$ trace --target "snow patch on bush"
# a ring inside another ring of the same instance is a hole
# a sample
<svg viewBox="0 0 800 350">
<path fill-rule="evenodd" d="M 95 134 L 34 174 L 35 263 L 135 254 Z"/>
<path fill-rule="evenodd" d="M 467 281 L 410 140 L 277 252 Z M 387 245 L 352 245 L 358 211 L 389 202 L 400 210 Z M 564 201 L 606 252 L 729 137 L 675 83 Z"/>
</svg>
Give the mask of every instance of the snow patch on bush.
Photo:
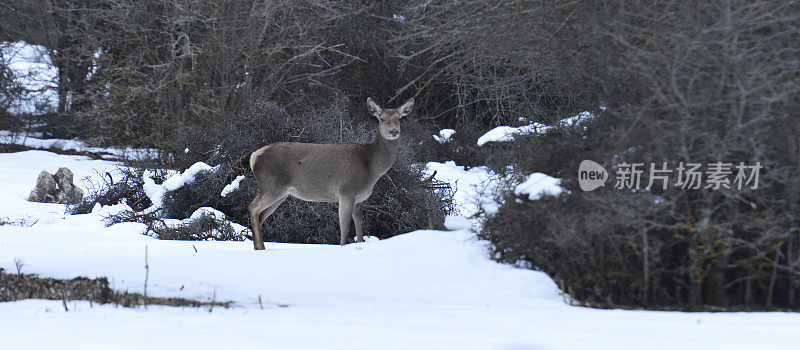
<svg viewBox="0 0 800 350">
<path fill-rule="evenodd" d="M 490 216 L 496 214 L 503 200 L 497 195 L 508 189 L 507 185 L 517 180 L 513 174 L 503 175 L 496 173 L 484 166 L 467 169 L 465 167 L 456 165 L 454 161 L 448 161 L 444 163 L 432 162 L 427 163 L 424 172 L 425 176 L 432 176 L 437 180 L 448 183 L 454 191 L 453 204 L 456 209 L 454 215 L 446 216 L 444 224 L 448 230 L 480 230 L 486 215 Z M 519 196 L 527 195 L 529 200 L 538 200 L 544 194 L 557 195 L 565 191 L 560 185 L 561 179 L 537 172 L 528 175 L 524 181 L 514 186 L 514 193 Z"/>
<path fill-rule="evenodd" d="M 482 146 L 489 142 L 504 142 L 513 141 L 514 135 L 537 134 L 546 132 L 551 127 L 538 123 L 534 123 L 529 125 L 519 127 L 501 126 L 492 129 L 477 139 L 477 146 Z"/>
<path fill-rule="evenodd" d="M 143 188 L 146 194 L 154 206 L 146 211 L 156 210 L 162 207 L 163 203 L 163 198 L 166 192 L 170 191 L 174 191 L 185 185 L 193 182 L 197 174 L 202 171 L 215 171 L 218 167 L 212 167 L 203 162 L 197 162 L 182 173 L 177 173 L 168 178 L 161 184 L 156 184 L 152 177 L 152 171 L 144 171 L 143 178 L 144 183 Z"/>
<path fill-rule="evenodd" d="M 570 126 L 574 125 L 579 124 L 587 120 L 595 118 L 596 116 L 595 114 L 589 111 L 584 111 L 574 116 L 560 120 L 559 124 L 563 126 Z M 603 106 L 601 109 L 605 109 Z"/>
<path fill-rule="evenodd" d="M 239 188 L 240 182 L 246 177 L 243 175 L 239 175 L 229 184 L 224 187 L 220 194 L 221 197 L 227 197 L 227 195 L 236 190 Z"/>
<path fill-rule="evenodd" d="M 432 135 L 432 136 L 438 143 L 443 144 L 448 142 L 451 141 L 451 136 L 457 132 L 453 129 L 443 129 L 439 131 L 438 135 Z"/>
<path fill-rule="evenodd" d="M 477 146 L 482 146 L 490 142 L 504 142 L 513 141 L 515 135 L 528 135 L 532 134 L 539 135 L 547 133 L 555 127 L 537 123 L 533 123 L 528 125 L 518 127 L 500 126 L 492 129 L 477 139 Z M 557 124 L 559 126 L 572 126 L 577 125 L 585 121 L 596 117 L 595 114 L 589 111 L 584 111 L 574 116 L 560 120 Z"/>
<path fill-rule="evenodd" d="M 215 218 L 215 220 L 222 221 L 226 221 L 227 217 L 224 213 L 214 208 L 210 207 L 202 207 L 196 210 L 189 218 L 181 220 L 181 224 L 187 224 L 193 220 L 197 220 L 203 216 L 211 216 Z M 228 222 L 238 235 L 242 236 L 250 233 L 249 229 L 239 224 L 232 222 Z"/>
<path fill-rule="evenodd" d="M 561 179 L 552 177 L 543 173 L 536 172 L 529 175 L 525 181 L 517 185 L 514 190 L 515 195 L 520 196 L 527 195 L 529 200 L 533 201 L 537 200 L 546 194 L 553 195 L 557 195 L 563 192 L 564 190 L 560 185 Z"/>
</svg>

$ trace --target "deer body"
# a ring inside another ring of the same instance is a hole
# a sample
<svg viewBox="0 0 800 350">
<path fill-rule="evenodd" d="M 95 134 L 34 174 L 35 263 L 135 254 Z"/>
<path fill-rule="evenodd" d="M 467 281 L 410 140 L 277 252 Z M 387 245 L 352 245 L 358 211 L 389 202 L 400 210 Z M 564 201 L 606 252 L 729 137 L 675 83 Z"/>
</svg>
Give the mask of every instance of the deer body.
<svg viewBox="0 0 800 350">
<path fill-rule="evenodd" d="M 250 166 L 259 189 L 258 194 L 249 207 L 250 212 L 254 246 L 256 250 L 264 249 L 263 239 L 260 233 L 260 226 L 289 195 L 305 201 L 339 203 L 340 244 L 345 245 L 349 233 L 351 218 L 355 225 L 357 241 L 363 241 L 362 216 L 363 203 L 371 194 L 376 183 L 392 166 L 396 157 L 400 137 L 399 118 L 410 113 L 414 100 L 410 100 L 398 109 L 382 109 L 368 98 L 368 110 L 379 119 L 380 123 L 376 132 L 376 141 L 371 144 L 345 143 L 341 144 L 317 144 L 282 142 L 268 145 L 252 153 L 250 159 Z"/>
</svg>

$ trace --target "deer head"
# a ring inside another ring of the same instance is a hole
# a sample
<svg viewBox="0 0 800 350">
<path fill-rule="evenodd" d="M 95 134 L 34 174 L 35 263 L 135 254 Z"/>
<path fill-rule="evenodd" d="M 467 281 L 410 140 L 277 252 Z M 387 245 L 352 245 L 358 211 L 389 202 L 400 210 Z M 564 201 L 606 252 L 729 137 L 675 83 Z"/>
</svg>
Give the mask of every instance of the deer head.
<svg viewBox="0 0 800 350">
<path fill-rule="evenodd" d="M 369 113 L 376 117 L 379 121 L 378 129 L 380 136 L 388 140 L 396 140 L 400 138 L 400 127 L 399 120 L 404 116 L 409 114 L 413 107 L 414 102 L 413 98 L 410 99 L 397 109 L 383 109 L 369 97 L 367 100 L 367 105 Z"/>
</svg>

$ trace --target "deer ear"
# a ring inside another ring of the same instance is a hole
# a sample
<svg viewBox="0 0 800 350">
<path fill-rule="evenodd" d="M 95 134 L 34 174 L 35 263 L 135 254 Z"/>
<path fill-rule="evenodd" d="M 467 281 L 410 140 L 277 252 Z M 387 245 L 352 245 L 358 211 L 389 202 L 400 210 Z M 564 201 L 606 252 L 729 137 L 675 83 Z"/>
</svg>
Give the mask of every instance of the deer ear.
<svg viewBox="0 0 800 350">
<path fill-rule="evenodd" d="M 398 109 L 398 113 L 399 113 L 401 117 L 410 114 L 412 110 L 414 104 L 414 100 L 415 99 L 411 98 L 400 107 Z"/>
<path fill-rule="evenodd" d="M 382 110 L 381 107 L 370 98 L 367 98 L 367 108 L 370 114 L 377 117 L 379 116 Z"/>
</svg>

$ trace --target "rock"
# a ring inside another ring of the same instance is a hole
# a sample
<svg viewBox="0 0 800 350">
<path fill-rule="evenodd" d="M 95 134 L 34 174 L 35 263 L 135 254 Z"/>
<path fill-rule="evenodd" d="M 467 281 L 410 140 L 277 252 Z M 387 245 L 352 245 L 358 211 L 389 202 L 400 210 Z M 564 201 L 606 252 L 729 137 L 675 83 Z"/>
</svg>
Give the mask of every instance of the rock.
<svg viewBox="0 0 800 350">
<path fill-rule="evenodd" d="M 74 185 L 73 180 L 74 176 L 70 169 L 64 167 L 60 167 L 54 176 L 54 178 L 58 186 L 58 193 L 56 197 L 56 202 L 63 204 L 75 204 L 80 202 L 83 197 L 83 192 L 81 189 Z"/>
<path fill-rule="evenodd" d="M 36 202 L 70 204 L 75 204 L 80 202 L 83 197 L 83 191 L 73 183 L 74 176 L 70 169 L 62 167 L 58 169 L 55 175 L 51 175 L 47 171 L 43 171 L 39 176 L 36 187 L 31 193 L 28 200 Z"/>
<path fill-rule="evenodd" d="M 55 180 L 59 187 L 72 186 L 74 187 L 73 180 L 74 176 L 70 169 L 66 167 L 60 167 L 57 172 L 53 175 Z"/>
<path fill-rule="evenodd" d="M 35 202 L 51 203 L 54 202 L 57 194 L 57 184 L 53 176 L 48 171 L 43 171 L 38 175 L 37 184 L 33 191 L 30 194 L 28 200 Z"/>
<path fill-rule="evenodd" d="M 79 188 L 74 186 L 68 190 L 59 191 L 56 197 L 56 202 L 63 204 L 77 204 L 82 200 L 83 196 L 83 191 Z"/>
</svg>

